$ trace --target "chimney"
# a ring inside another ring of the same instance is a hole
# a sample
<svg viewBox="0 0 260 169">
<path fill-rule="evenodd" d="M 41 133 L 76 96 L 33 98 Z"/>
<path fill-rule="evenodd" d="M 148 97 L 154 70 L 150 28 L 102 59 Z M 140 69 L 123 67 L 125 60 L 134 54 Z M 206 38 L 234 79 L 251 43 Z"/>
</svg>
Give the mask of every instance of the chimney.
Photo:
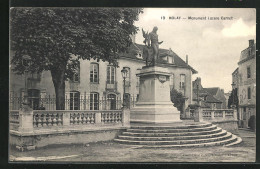
<svg viewBox="0 0 260 169">
<path fill-rule="evenodd" d="M 201 83 L 201 78 L 199 77 L 197 77 L 197 79 L 199 83 L 200 85 Z"/>
<path fill-rule="evenodd" d="M 131 34 L 130 37 L 132 39 L 132 43 L 136 43 L 135 42 L 136 35 L 135 34 Z"/>
<path fill-rule="evenodd" d="M 201 84 L 201 78 L 199 77 L 197 77 L 196 82 L 200 87 Z"/>
<path fill-rule="evenodd" d="M 224 93 L 224 89 L 220 89 L 222 93 Z"/>
<path fill-rule="evenodd" d="M 186 55 L 186 64 L 188 64 L 188 55 Z"/>
<path fill-rule="evenodd" d="M 250 39 L 252 40 L 249 40 L 249 47 L 253 47 L 254 43 L 254 39 Z"/>
</svg>

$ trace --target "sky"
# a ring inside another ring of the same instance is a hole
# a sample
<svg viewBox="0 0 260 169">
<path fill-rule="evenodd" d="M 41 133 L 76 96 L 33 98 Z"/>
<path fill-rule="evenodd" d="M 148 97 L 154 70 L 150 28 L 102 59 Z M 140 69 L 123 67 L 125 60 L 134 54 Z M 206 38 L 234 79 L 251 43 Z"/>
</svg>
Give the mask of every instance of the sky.
<svg viewBox="0 0 260 169">
<path fill-rule="evenodd" d="M 252 39 L 256 40 L 256 10 L 248 8 L 226 8 L 224 9 L 218 8 L 144 8 L 144 12 L 139 15 L 139 20 L 134 23 L 140 29 L 136 35 L 136 43 L 143 44 L 142 28 L 146 31 L 152 31 L 154 25 L 158 27 L 157 33 L 159 37 L 159 41 L 163 41 L 159 48 L 169 49 L 170 48 L 180 57 L 186 62 L 186 55 L 188 55 L 188 63 L 199 73 L 193 75 L 192 80 L 196 80 L 196 77 L 201 77 L 202 86 L 206 88 L 211 87 L 219 87 L 224 90 L 225 93 L 231 91 L 232 76 L 232 72 L 238 67 L 238 63 L 241 51 L 248 47 L 249 43 L 248 40 Z M 187 18 L 190 17 L 206 17 L 206 20 L 192 20 Z M 221 17 L 228 17 L 232 20 L 222 20 Z M 180 19 L 169 19 L 169 17 L 180 17 Z M 164 15 L 165 19 L 161 19 Z"/>
</svg>

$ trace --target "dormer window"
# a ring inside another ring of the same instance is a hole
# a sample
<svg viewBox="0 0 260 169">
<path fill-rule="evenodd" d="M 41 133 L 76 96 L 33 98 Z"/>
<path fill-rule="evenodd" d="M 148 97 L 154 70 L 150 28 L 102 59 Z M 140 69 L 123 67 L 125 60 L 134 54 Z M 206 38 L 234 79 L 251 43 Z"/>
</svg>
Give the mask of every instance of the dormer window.
<svg viewBox="0 0 260 169">
<path fill-rule="evenodd" d="M 173 63 L 173 57 L 172 56 L 168 56 L 168 63 Z"/>
</svg>

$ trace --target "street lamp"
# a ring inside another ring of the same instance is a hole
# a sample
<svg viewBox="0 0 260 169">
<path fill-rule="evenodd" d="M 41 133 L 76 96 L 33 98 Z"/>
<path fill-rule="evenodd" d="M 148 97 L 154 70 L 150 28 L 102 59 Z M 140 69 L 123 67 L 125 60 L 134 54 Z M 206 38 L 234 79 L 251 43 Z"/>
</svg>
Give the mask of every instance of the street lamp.
<svg viewBox="0 0 260 169">
<path fill-rule="evenodd" d="M 25 84 L 24 99 L 23 105 L 28 105 L 28 88 L 27 79 L 28 73 L 28 69 L 30 66 L 30 62 L 31 64 L 30 59 L 32 58 L 28 55 L 24 55 L 22 58 L 22 65 L 23 65 L 25 69 L 24 70 Z"/>
<path fill-rule="evenodd" d="M 127 69 L 124 67 L 121 71 L 121 72 L 123 79 L 123 90 L 124 88 L 123 95 L 123 108 L 125 108 L 125 81 L 127 74 Z"/>
<path fill-rule="evenodd" d="M 197 95 L 197 105 L 199 105 L 199 85 L 197 81 L 196 81 Z"/>
</svg>

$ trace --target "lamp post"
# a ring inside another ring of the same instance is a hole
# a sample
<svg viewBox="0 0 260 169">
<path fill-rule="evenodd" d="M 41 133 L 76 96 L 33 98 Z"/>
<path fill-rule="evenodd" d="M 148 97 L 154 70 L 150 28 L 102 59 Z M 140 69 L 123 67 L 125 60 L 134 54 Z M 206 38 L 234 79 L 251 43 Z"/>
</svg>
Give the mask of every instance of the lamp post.
<svg viewBox="0 0 260 169">
<path fill-rule="evenodd" d="M 125 66 L 121 71 L 121 72 L 123 79 L 123 108 L 125 108 L 125 81 L 127 74 L 127 69 L 125 69 Z"/>
<path fill-rule="evenodd" d="M 199 106 L 199 86 L 198 82 L 196 82 L 197 92 L 197 103 Z"/>
<path fill-rule="evenodd" d="M 28 105 L 28 86 L 27 79 L 28 73 L 28 69 L 30 66 L 30 56 L 28 55 L 24 55 L 22 58 L 22 65 L 24 66 L 25 70 L 24 69 L 25 85 L 24 96 L 24 100 L 23 105 Z"/>
</svg>

